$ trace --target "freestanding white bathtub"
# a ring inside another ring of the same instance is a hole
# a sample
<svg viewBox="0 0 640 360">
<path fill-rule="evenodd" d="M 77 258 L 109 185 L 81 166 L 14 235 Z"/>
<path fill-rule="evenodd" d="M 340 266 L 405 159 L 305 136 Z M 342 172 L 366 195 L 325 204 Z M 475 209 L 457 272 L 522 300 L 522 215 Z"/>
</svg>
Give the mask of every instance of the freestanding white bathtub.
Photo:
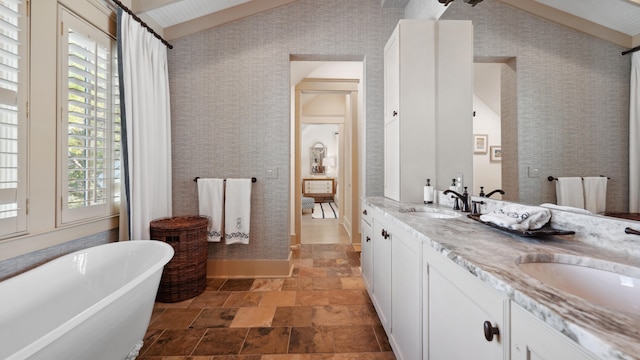
<svg viewBox="0 0 640 360">
<path fill-rule="evenodd" d="M 106 244 L 71 253 L 0 283 L 0 359 L 59 359 L 106 360 L 136 358 L 149 323 L 163 267 L 173 257 L 174 249 L 164 242 L 149 240 L 137 240 Z"/>
</svg>

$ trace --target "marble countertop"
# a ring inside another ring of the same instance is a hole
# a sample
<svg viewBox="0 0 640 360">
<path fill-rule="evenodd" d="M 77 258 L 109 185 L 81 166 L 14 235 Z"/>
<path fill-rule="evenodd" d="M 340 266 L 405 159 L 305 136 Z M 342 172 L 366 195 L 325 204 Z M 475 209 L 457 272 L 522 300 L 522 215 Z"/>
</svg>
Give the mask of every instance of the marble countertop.
<svg viewBox="0 0 640 360">
<path fill-rule="evenodd" d="M 617 251 L 615 246 L 598 246 L 582 239 L 586 234 L 585 226 L 576 226 L 576 234 L 539 238 L 521 237 L 490 227 L 466 217 L 466 212 L 460 217 L 449 219 L 435 219 L 416 216 L 399 210 L 413 207 L 438 207 L 438 205 L 404 204 L 381 197 L 368 197 L 363 199 L 377 215 L 383 216 L 406 229 L 410 233 L 515 302 L 538 318 L 602 359 L 640 359 L 640 316 L 622 312 L 595 305 L 581 298 L 551 287 L 529 276 L 517 267 L 516 260 L 519 256 L 527 254 L 564 254 L 581 256 L 599 260 L 610 261 L 640 268 L 640 257 L 625 251 Z M 563 224 L 566 230 L 575 230 L 566 227 L 571 225 Z M 451 210 L 450 206 L 442 206 L 443 209 Z"/>
</svg>

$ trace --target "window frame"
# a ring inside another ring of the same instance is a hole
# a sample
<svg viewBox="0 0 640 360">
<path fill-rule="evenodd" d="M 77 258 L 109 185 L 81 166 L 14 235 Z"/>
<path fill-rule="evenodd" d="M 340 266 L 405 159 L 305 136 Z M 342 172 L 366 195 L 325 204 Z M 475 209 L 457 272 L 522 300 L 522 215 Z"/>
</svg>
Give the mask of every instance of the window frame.
<svg viewBox="0 0 640 360">
<path fill-rule="evenodd" d="M 58 47 L 59 56 L 58 79 L 59 88 L 58 93 L 59 114 L 58 149 L 58 196 L 60 203 L 58 209 L 58 226 L 98 219 L 119 214 L 120 185 L 119 177 L 115 176 L 116 171 L 115 158 L 119 157 L 121 145 L 115 141 L 119 139 L 119 133 L 114 131 L 115 127 L 120 128 L 119 104 L 118 90 L 116 52 L 116 41 L 111 35 L 94 26 L 63 6 L 59 6 L 59 28 L 60 41 Z M 111 89 L 105 101 L 105 119 L 106 125 L 104 139 L 105 166 L 102 181 L 105 185 L 104 190 L 104 203 L 95 204 L 73 208 L 69 208 L 69 159 L 68 155 L 69 147 L 69 84 L 68 80 L 69 48 L 69 29 L 95 42 L 109 51 L 108 72 L 110 81 L 106 86 Z"/>
<path fill-rule="evenodd" d="M 17 150 L 15 169 L 17 175 L 15 188 L 0 189 L 0 203 L 5 204 L 16 204 L 15 210 L 15 216 L 0 219 L 0 239 L 14 237 L 26 233 L 27 229 L 28 201 L 28 126 L 29 68 L 29 26 L 28 5 L 26 1 L 17 1 L 18 16 L 17 21 L 18 35 L 17 42 L 19 47 L 17 54 L 17 89 L 15 93 L 16 118 Z M 7 96 L 12 95 L 5 93 Z"/>
</svg>

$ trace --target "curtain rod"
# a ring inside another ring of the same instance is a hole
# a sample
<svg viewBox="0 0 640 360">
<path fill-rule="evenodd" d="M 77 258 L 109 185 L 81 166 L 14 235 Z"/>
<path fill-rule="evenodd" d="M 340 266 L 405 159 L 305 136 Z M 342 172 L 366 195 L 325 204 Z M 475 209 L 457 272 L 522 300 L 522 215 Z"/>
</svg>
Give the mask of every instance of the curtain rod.
<svg viewBox="0 0 640 360">
<path fill-rule="evenodd" d="M 624 55 L 638 51 L 640 51 L 640 46 L 636 46 L 636 47 L 630 49 L 622 52 L 621 54 Z"/>
<path fill-rule="evenodd" d="M 157 38 L 165 45 L 170 49 L 173 49 L 173 46 L 163 38 L 150 27 L 141 19 L 136 15 L 128 8 L 118 0 L 111 0 L 124 11 L 131 15 L 135 20 L 141 24 L 143 28 L 145 28 L 150 32 Z"/>
</svg>

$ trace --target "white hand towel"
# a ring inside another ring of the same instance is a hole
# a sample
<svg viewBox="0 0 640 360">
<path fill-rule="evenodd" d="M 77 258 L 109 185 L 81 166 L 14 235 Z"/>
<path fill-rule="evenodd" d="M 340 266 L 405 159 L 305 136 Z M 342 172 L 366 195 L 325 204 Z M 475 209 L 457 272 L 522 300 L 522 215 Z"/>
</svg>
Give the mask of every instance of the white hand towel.
<svg viewBox="0 0 640 360">
<path fill-rule="evenodd" d="M 560 206 L 555 204 L 549 203 L 544 203 L 539 205 L 542 207 L 546 207 L 547 208 L 559 210 L 576 213 L 581 214 L 591 214 L 593 213 L 585 209 L 572 207 L 568 206 Z"/>
<path fill-rule="evenodd" d="M 251 201 L 251 188 L 252 184 L 251 179 L 227 179 L 226 184 L 225 219 L 225 244 L 232 244 L 239 243 L 244 244 L 249 244 L 250 221 Z"/>
<path fill-rule="evenodd" d="M 569 206 L 584 209 L 584 196 L 582 178 L 578 177 L 561 177 L 557 179 L 556 186 L 556 190 L 557 204 L 561 206 Z"/>
<path fill-rule="evenodd" d="M 600 214 L 605 213 L 606 201 L 607 177 L 585 177 L 583 180 L 584 192 L 585 208 L 593 213 Z"/>
<path fill-rule="evenodd" d="M 220 242 L 223 229 L 224 179 L 204 179 L 200 178 L 197 180 L 198 188 L 198 193 L 199 215 L 207 217 L 209 220 L 207 240 L 211 242 Z"/>
<path fill-rule="evenodd" d="M 480 216 L 480 220 L 493 223 L 500 226 L 519 231 L 534 230 L 539 229 L 545 225 L 550 220 L 551 216 L 550 212 L 548 209 L 536 206 L 526 206 L 518 204 L 512 204 Z"/>
</svg>

